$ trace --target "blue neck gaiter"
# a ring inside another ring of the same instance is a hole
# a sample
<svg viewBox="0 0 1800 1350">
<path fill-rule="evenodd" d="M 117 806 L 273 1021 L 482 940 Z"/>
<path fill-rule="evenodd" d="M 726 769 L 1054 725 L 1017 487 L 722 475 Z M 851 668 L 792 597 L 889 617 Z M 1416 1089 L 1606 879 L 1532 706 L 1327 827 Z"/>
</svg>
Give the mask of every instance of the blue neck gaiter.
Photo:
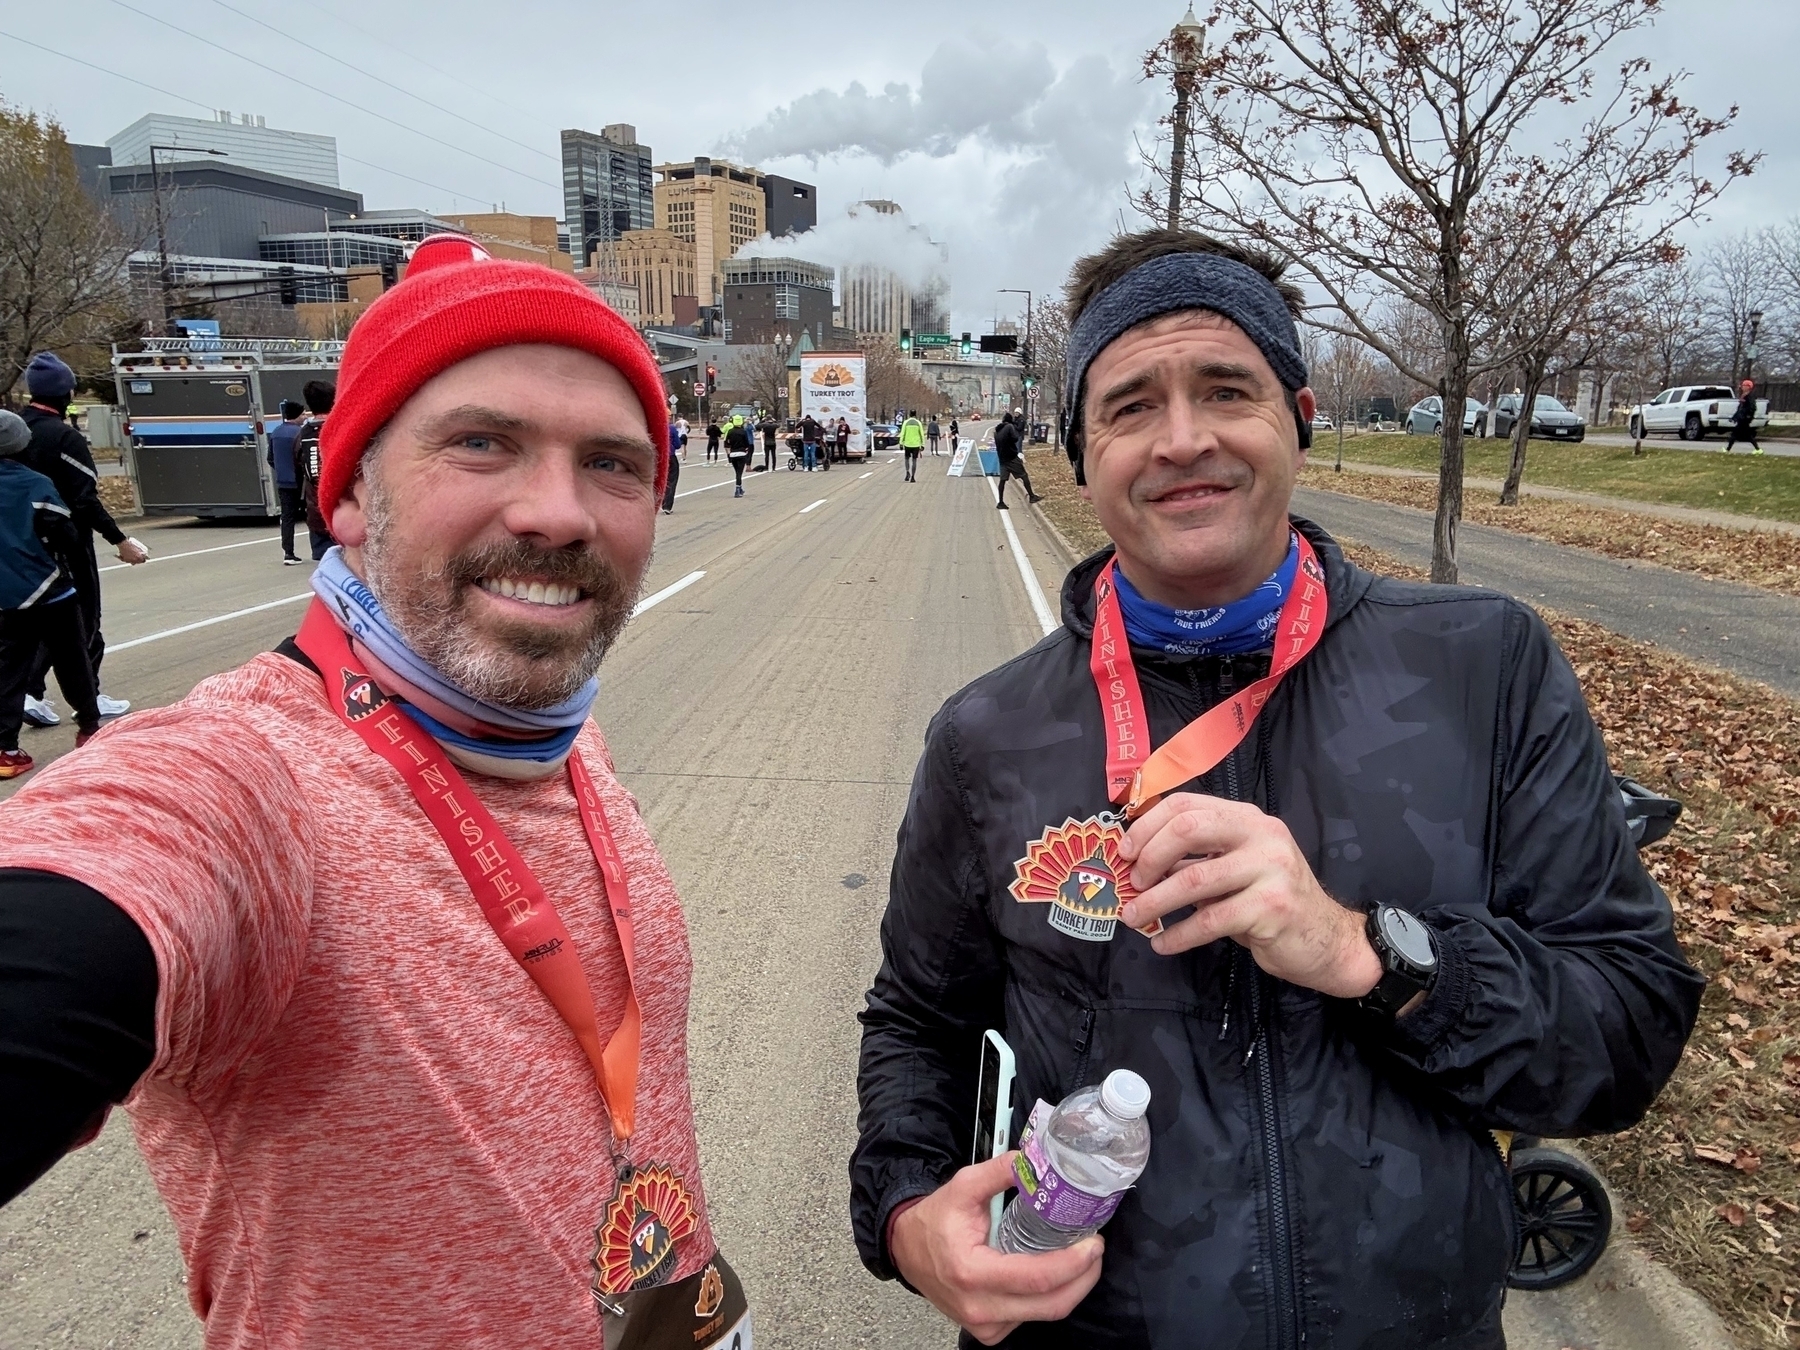
<svg viewBox="0 0 1800 1350">
<path fill-rule="evenodd" d="M 1145 597 L 1134 588 L 1122 569 L 1115 566 L 1114 573 L 1122 618 L 1131 644 L 1178 656 L 1243 654 L 1272 646 L 1278 617 L 1297 573 L 1299 558 L 1298 537 L 1291 534 L 1288 553 L 1274 574 L 1246 597 L 1220 607 L 1189 610 L 1173 609 Z"/>
</svg>

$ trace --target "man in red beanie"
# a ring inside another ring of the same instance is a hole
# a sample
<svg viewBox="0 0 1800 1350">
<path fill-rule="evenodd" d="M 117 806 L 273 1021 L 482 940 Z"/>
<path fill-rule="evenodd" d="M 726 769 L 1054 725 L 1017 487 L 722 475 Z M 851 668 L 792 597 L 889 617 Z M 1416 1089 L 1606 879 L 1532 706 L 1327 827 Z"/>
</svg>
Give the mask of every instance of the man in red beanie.
<svg viewBox="0 0 1800 1350">
<path fill-rule="evenodd" d="M 197 687 L 181 704 L 139 714 L 53 766 L 0 810 L 0 1195 L 15 1195 L 123 1102 L 176 1225 L 208 1346 L 709 1346 L 750 1340 L 742 1287 L 714 1246 L 701 1186 L 685 1057 L 690 951 L 672 882 L 592 720 L 596 667 L 628 618 L 650 557 L 667 434 L 661 379 L 632 329 L 573 280 L 538 266 L 492 260 L 466 239 L 423 242 L 403 282 L 374 303 L 352 331 L 323 445 L 319 500 L 337 539 L 313 580 L 318 597 L 293 640 Z"/>
</svg>

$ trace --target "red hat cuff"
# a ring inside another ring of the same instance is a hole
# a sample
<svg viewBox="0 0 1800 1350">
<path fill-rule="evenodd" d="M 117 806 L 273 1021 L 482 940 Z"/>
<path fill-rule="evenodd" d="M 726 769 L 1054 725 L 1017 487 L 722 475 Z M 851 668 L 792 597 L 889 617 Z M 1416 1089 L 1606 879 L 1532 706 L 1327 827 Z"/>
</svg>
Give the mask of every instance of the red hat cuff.
<svg viewBox="0 0 1800 1350">
<path fill-rule="evenodd" d="M 573 277 L 536 264 L 493 259 L 470 239 L 443 234 L 425 240 L 414 253 L 404 280 L 373 303 L 353 327 L 345 348 L 335 403 L 321 434 L 320 510 L 328 522 L 371 440 L 416 390 L 442 371 L 482 351 L 510 345 L 539 344 L 569 347 L 596 355 L 627 378 L 642 408 L 657 464 L 655 491 L 661 497 L 668 471 L 668 417 L 661 374 L 646 344 L 627 322 Z"/>
</svg>

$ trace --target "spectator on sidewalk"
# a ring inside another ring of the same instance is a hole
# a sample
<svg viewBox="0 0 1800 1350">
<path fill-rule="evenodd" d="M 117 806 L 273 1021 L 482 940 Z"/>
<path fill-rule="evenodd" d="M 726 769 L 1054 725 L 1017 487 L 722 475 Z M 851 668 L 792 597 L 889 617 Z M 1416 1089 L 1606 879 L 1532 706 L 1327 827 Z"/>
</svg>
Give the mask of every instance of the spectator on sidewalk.
<svg viewBox="0 0 1800 1350">
<path fill-rule="evenodd" d="M 805 471 L 812 472 L 817 461 L 821 438 L 821 426 L 811 414 L 807 414 L 802 421 L 801 427 L 804 467 Z"/>
<path fill-rule="evenodd" d="M 1763 454 L 1757 436 L 1754 421 L 1757 401 L 1754 395 L 1754 382 L 1746 377 L 1741 383 L 1739 400 L 1734 411 L 1731 427 L 1725 449 L 1725 453 L 1730 453 L 1733 446 L 1741 441 L 1751 445 L 1753 454 Z"/>
<path fill-rule="evenodd" d="M 48 651 L 60 687 L 76 713 L 79 746 L 85 744 L 100 724 L 85 632 L 72 579 L 61 558 L 79 555 L 80 537 L 69 512 L 49 479 L 21 461 L 31 442 L 31 432 L 23 419 L 9 410 L 0 410 L 0 780 L 18 777 L 34 768 L 34 758 L 19 748 L 26 693 L 41 651 Z"/>
<path fill-rule="evenodd" d="M 837 420 L 834 436 L 837 459 L 841 462 L 848 462 L 848 446 L 851 432 L 847 419 L 841 417 Z"/>
<path fill-rule="evenodd" d="M 73 583 L 94 685 L 98 690 L 106 643 L 101 628 L 102 597 L 93 534 L 98 531 L 115 549 L 118 559 L 134 566 L 148 561 L 149 551 L 135 539 L 125 535 L 102 503 L 98 491 L 98 473 L 86 438 L 65 419 L 76 381 L 72 369 L 48 351 L 35 354 L 25 371 L 29 402 L 22 415 L 31 432 L 31 443 L 22 460 L 27 466 L 50 480 L 70 513 L 77 542 L 64 560 Z M 61 719 L 47 696 L 47 678 L 53 663 L 48 647 L 39 653 L 29 683 L 25 717 L 36 726 L 54 725 Z M 130 709 L 130 701 L 99 694 L 96 699 L 103 717 L 121 716 Z"/>
<path fill-rule="evenodd" d="M 294 551 L 296 522 L 303 516 L 305 509 L 296 462 L 296 450 L 304 408 L 298 401 L 283 399 L 279 406 L 281 423 L 267 434 L 269 448 L 268 459 L 274 475 L 280 507 L 280 531 L 284 565 L 300 565 L 301 561 Z"/>
<path fill-rule="evenodd" d="M 320 445 L 335 398 L 335 384 L 317 380 L 307 382 L 302 391 L 309 415 L 302 423 L 296 437 L 295 466 L 308 526 L 311 556 L 314 561 L 321 560 L 333 542 L 328 522 L 320 508 L 318 494 L 322 462 Z"/>
</svg>

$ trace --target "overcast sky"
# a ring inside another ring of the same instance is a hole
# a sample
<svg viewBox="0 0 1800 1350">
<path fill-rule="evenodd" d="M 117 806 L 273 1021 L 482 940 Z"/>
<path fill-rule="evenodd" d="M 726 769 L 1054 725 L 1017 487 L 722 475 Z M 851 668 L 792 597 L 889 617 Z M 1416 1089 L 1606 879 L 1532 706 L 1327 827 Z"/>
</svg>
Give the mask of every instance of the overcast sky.
<svg viewBox="0 0 1800 1350">
<path fill-rule="evenodd" d="M 73 141 L 102 142 L 148 111 L 207 117 L 217 107 L 264 115 L 269 125 L 336 136 L 343 184 L 364 194 L 367 208 L 479 209 L 503 201 L 509 210 L 561 216 L 558 130 L 629 121 L 662 162 L 711 151 L 819 184 L 822 221 L 861 197 L 891 197 L 950 249 L 954 328 L 985 328 L 996 313 L 1016 314 L 1021 298 L 995 294 L 997 287 L 1056 288 L 1073 258 L 1124 224 L 1139 225 L 1127 197 L 1141 176 L 1136 142 L 1151 138 L 1163 91 L 1140 80 L 1140 54 L 1179 18 L 1184 1 L 914 0 L 906 4 L 690 1 L 678 6 L 539 0 L 380 0 L 196 0 L 176 7 L 145 0 L 62 0 L 51 10 L 0 0 L 0 28 L 153 85 L 162 93 L 1 37 L 0 98 L 59 118 Z M 1800 45 L 1800 5 L 1790 0 L 1668 0 L 1668 15 L 1633 45 L 1665 68 L 1687 67 L 1686 96 L 1711 113 L 1742 105 L 1730 145 L 1767 152 L 1760 172 L 1728 193 L 1700 237 L 1796 215 L 1800 105 L 1782 61 Z M 218 45 L 170 30 L 154 14 Z"/>
</svg>

